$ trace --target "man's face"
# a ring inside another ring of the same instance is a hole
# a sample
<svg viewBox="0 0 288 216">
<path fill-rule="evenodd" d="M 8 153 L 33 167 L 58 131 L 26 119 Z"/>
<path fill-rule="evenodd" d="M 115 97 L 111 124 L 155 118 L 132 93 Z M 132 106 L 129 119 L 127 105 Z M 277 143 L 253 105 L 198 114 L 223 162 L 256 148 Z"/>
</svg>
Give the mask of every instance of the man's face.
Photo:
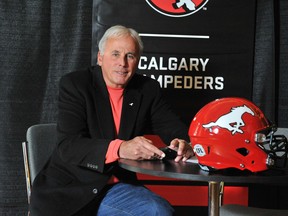
<svg viewBox="0 0 288 216">
<path fill-rule="evenodd" d="M 138 48 L 134 40 L 131 36 L 124 36 L 126 37 L 115 38 L 111 38 L 107 40 L 105 48 L 103 55 L 98 52 L 98 63 L 102 69 L 104 79 L 107 86 L 115 88 L 124 88 L 134 74 L 136 70 L 138 65 L 139 57 L 138 52 L 139 54 Z"/>
</svg>

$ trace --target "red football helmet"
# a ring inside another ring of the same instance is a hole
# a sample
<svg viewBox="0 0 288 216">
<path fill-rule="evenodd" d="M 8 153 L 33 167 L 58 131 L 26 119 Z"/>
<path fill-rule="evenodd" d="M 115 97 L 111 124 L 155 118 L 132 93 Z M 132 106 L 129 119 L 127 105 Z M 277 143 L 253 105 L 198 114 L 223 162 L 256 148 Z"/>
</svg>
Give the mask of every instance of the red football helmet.
<svg viewBox="0 0 288 216">
<path fill-rule="evenodd" d="M 230 168 L 236 168 L 242 170 L 246 169 L 255 172 L 262 171 L 272 167 L 282 167 L 286 164 L 287 152 L 287 140 L 285 136 L 273 134 L 277 130 L 276 126 L 271 124 L 265 117 L 262 111 L 252 102 L 242 98 L 222 98 L 211 102 L 204 106 L 195 116 L 190 125 L 189 134 L 191 142 L 201 168 L 206 171 Z"/>
</svg>

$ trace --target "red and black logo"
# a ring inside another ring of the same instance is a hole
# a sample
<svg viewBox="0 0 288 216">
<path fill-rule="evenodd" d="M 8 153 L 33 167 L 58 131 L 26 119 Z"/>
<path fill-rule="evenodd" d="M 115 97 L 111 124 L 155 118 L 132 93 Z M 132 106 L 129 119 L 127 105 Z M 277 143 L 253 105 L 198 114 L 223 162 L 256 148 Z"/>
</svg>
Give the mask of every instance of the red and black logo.
<svg viewBox="0 0 288 216">
<path fill-rule="evenodd" d="M 162 14 L 167 16 L 174 17 L 181 17 L 188 16 L 197 12 L 204 7 L 209 0 L 146 0 L 146 1 L 153 9 Z"/>
</svg>

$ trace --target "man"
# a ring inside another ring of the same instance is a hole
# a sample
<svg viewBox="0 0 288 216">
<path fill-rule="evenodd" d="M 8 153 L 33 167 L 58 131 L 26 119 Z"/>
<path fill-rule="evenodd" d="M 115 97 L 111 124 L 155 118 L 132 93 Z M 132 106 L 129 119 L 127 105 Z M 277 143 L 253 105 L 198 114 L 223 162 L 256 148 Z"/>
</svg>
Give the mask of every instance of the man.
<svg viewBox="0 0 288 216">
<path fill-rule="evenodd" d="M 193 154 L 192 147 L 184 140 L 189 140 L 187 127 L 172 113 L 169 107 L 161 96 L 161 92 L 158 82 L 154 80 L 135 73 L 143 47 L 142 42 L 136 31 L 122 26 L 114 26 L 107 30 L 99 43 L 98 65 L 87 70 L 70 73 L 64 76 L 60 81 L 59 96 L 59 113 L 57 126 L 58 134 L 58 145 L 50 160 L 34 181 L 31 200 L 31 215 L 51 216 L 90 215 L 162 215 L 172 215 L 173 210 L 167 201 L 138 184 L 135 173 L 121 169 L 117 164 L 118 158 L 123 158 L 135 160 L 152 159 L 162 159 L 165 155 L 161 150 L 154 146 L 152 141 L 142 135 L 154 133 L 159 135 L 170 144 L 170 148 L 179 150 L 175 161 L 186 160 Z"/>
</svg>

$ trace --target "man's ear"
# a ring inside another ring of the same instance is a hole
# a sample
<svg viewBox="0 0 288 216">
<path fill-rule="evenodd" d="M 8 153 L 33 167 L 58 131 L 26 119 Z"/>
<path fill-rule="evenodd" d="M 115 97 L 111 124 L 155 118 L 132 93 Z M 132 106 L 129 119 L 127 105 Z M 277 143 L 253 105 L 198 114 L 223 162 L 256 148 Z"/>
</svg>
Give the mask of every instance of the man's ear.
<svg viewBox="0 0 288 216">
<path fill-rule="evenodd" d="M 97 57 L 97 63 L 100 67 L 102 64 L 102 60 L 103 56 L 99 53 L 101 52 L 98 52 Z"/>
</svg>

